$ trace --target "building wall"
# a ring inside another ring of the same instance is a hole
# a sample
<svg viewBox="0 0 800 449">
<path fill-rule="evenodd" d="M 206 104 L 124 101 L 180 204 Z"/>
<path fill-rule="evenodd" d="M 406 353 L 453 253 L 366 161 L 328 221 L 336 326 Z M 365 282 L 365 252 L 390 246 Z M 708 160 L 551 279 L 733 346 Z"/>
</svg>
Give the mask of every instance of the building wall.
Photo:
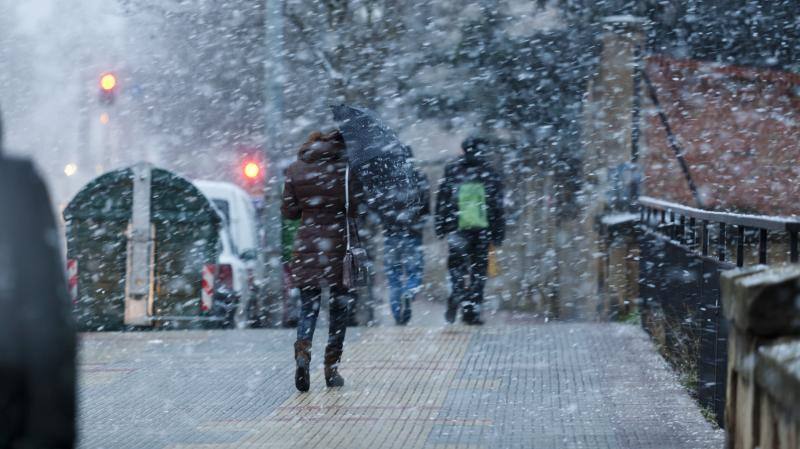
<svg viewBox="0 0 800 449">
<path fill-rule="evenodd" d="M 772 215 L 800 214 L 800 185 L 797 181 L 800 174 L 800 92 L 800 75 L 768 70 L 718 65 L 696 61 L 654 56 L 646 60 L 646 69 L 679 143 L 706 208 Z M 695 204 L 673 152 L 668 145 L 667 135 L 651 103 L 646 102 L 643 124 L 643 190 L 646 195 L 686 204 Z"/>
</svg>

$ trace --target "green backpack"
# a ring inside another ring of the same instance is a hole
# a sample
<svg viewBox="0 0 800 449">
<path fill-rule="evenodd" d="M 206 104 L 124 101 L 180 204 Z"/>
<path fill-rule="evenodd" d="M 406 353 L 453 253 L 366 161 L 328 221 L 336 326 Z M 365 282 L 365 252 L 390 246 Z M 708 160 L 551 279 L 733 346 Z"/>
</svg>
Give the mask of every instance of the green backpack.
<svg viewBox="0 0 800 449">
<path fill-rule="evenodd" d="M 483 229 L 488 227 L 487 210 L 486 190 L 483 183 L 477 182 L 462 183 L 458 188 L 458 230 L 468 230 Z"/>
</svg>

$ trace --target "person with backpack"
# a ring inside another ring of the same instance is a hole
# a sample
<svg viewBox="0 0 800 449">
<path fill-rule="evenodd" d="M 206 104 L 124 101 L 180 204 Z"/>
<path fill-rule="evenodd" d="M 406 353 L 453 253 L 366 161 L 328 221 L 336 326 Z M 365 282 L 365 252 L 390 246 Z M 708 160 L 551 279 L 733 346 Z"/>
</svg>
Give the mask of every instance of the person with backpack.
<svg viewBox="0 0 800 449">
<path fill-rule="evenodd" d="M 392 198 L 382 216 L 381 222 L 384 232 L 384 266 L 389 288 L 389 300 L 391 311 L 397 325 L 406 325 L 412 317 L 411 304 L 417 295 L 422 284 L 424 261 L 422 246 L 422 238 L 426 217 L 430 215 L 430 187 L 426 175 L 417 169 L 413 169 L 415 192 L 398 193 L 397 198 Z M 411 202 L 407 200 L 406 195 L 413 195 Z"/>
<path fill-rule="evenodd" d="M 463 306 L 462 319 L 468 325 L 479 325 L 484 324 L 480 317 L 484 286 L 487 278 L 488 257 L 490 245 L 498 247 L 503 243 L 505 228 L 503 205 L 503 184 L 486 159 L 488 147 L 487 142 L 481 138 L 471 137 L 462 142 L 463 155 L 446 165 L 443 177 L 438 188 L 435 215 L 435 233 L 440 238 L 447 238 L 449 249 L 448 268 L 452 289 L 445 315 L 446 322 L 454 323 L 459 306 Z"/>
</svg>

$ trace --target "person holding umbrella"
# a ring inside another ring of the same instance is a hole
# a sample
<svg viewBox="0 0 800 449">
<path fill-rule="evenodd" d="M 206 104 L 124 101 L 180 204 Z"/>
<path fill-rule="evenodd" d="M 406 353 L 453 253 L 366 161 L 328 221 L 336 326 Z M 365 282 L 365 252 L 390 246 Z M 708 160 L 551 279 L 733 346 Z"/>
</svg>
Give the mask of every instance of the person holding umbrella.
<svg viewBox="0 0 800 449">
<path fill-rule="evenodd" d="M 348 163 L 352 172 L 358 176 L 363 195 L 362 204 L 380 224 L 386 235 L 386 269 L 391 291 L 390 300 L 394 317 L 400 325 L 407 323 L 410 318 L 410 303 L 420 284 L 423 264 L 420 238 L 425 216 L 429 214 L 429 200 L 427 182 L 422 173 L 415 169 L 410 148 L 399 140 L 398 136 L 375 112 L 365 108 L 346 105 L 332 106 L 333 117 L 337 122 L 347 145 Z"/>
<path fill-rule="evenodd" d="M 484 286 L 487 276 L 489 245 L 500 246 L 504 238 L 505 226 L 503 207 L 503 184 L 486 159 L 487 153 L 487 142 L 481 138 L 471 137 L 462 142 L 463 155 L 446 165 L 443 178 L 438 187 L 435 216 L 435 233 L 440 238 L 447 238 L 449 247 L 448 268 L 452 289 L 445 315 L 446 322 L 454 323 L 459 306 L 463 305 L 462 319 L 468 325 L 479 325 L 484 324 L 480 317 Z"/>
<path fill-rule="evenodd" d="M 384 230 L 384 264 L 389 290 L 389 300 L 392 314 L 397 325 L 406 325 L 411 319 L 411 304 L 421 287 L 424 262 L 422 247 L 422 239 L 426 218 L 430 213 L 430 202 L 429 183 L 425 174 L 416 168 L 413 173 L 416 190 L 413 195 L 417 197 L 415 201 L 409 201 L 395 197 L 383 215 L 382 225 Z"/>
<path fill-rule="evenodd" d="M 344 380 L 337 370 L 343 350 L 349 305 L 354 301 L 354 294 L 343 282 L 347 227 L 351 234 L 357 233 L 354 224 L 360 198 L 358 183 L 351 174 L 346 186 L 347 159 L 345 141 L 338 129 L 327 133 L 313 132 L 299 150 L 298 159 L 286 168 L 282 207 L 283 219 L 300 220 L 294 243 L 291 264 L 291 274 L 293 285 L 300 290 L 301 308 L 294 347 L 296 364 L 295 383 L 297 389 L 302 392 L 308 391 L 310 387 L 309 372 L 312 342 L 320 306 L 322 288 L 328 286 L 330 293 L 330 322 L 328 340 L 324 356 L 324 376 L 327 387 L 339 387 L 344 385 Z M 346 187 L 349 189 L 349 202 L 354 205 L 346 212 Z"/>
</svg>

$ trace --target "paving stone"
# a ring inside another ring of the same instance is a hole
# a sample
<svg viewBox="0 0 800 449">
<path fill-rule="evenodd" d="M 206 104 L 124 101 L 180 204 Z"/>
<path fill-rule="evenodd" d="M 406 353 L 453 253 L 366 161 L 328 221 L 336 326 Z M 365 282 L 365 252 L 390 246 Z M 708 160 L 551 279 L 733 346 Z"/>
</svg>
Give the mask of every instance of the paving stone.
<svg viewBox="0 0 800 449">
<path fill-rule="evenodd" d="M 80 355 L 80 448 L 160 448 L 179 449 L 268 448 L 398 448 L 463 449 L 486 448 L 599 448 L 666 449 L 722 448 L 723 434 L 702 418 L 701 413 L 640 329 L 630 325 L 599 323 L 543 323 L 495 315 L 482 327 L 438 324 L 437 320 L 423 319 L 416 325 L 349 329 L 341 371 L 347 382 L 343 389 L 326 390 L 320 366 L 326 328 L 322 322 L 314 346 L 311 392 L 302 395 L 294 390 L 292 358 L 293 330 L 195 331 L 83 334 Z M 419 305 L 427 316 L 441 316 L 442 310 L 435 305 Z"/>
</svg>

